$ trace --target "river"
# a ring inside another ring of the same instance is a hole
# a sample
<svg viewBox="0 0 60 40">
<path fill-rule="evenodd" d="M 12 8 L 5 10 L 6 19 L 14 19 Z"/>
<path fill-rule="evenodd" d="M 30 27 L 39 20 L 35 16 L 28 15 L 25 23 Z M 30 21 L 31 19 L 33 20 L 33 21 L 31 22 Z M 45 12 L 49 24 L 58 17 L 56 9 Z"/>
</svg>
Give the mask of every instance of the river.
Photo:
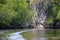
<svg viewBox="0 0 60 40">
<path fill-rule="evenodd" d="M 32 29 L 22 30 L 18 29 L 20 30 L 17 29 L 15 30 L 0 30 L 0 40 L 60 40 L 60 30 L 56 29 L 46 29 L 42 30 Z"/>
</svg>

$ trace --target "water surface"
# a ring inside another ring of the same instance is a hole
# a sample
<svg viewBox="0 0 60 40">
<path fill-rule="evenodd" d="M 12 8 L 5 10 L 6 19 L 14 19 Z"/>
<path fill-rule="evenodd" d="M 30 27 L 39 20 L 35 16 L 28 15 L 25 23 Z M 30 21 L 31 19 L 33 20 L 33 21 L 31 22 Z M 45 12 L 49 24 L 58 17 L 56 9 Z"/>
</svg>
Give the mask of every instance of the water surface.
<svg viewBox="0 0 60 40">
<path fill-rule="evenodd" d="M 18 30 L 0 30 L 0 40 L 60 40 L 60 30 L 56 29 L 48 29 L 40 30 L 34 29 L 24 30 L 20 30 L 16 29 Z"/>
</svg>

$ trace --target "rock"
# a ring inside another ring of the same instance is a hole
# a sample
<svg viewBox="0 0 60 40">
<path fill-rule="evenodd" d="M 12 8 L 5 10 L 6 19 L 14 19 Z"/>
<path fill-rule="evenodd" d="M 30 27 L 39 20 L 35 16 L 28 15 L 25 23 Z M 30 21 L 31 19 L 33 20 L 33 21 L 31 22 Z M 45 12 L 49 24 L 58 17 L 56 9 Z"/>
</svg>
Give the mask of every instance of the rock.
<svg viewBox="0 0 60 40">
<path fill-rule="evenodd" d="M 40 24 L 40 25 L 35 26 L 36 29 L 40 30 L 44 30 L 44 26 Z"/>
</svg>

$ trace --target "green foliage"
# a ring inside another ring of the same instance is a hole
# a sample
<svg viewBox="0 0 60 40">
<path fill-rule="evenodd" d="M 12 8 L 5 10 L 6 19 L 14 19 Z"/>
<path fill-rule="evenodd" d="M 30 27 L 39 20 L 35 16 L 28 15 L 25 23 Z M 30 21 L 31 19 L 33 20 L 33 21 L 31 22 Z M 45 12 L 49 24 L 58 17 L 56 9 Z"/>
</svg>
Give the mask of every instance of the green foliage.
<svg viewBox="0 0 60 40">
<path fill-rule="evenodd" d="M 53 4 L 52 2 L 49 9 L 49 19 L 47 21 L 48 24 L 53 23 L 56 19 L 57 21 L 60 20 L 60 7 L 59 2 L 60 0 L 54 0 Z"/>
<path fill-rule="evenodd" d="M 12 9 L 7 8 L 3 6 L 0 8 L 0 23 L 6 24 L 9 25 L 9 24 L 16 15 L 17 13 Z"/>
<path fill-rule="evenodd" d="M 58 13 L 56 19 L 60 20 L 60 10 L 59 8 Z"/>
<path fill-rule="evenodd" d="M 8 2 L 5 0 L 0 0 L 1 5 L 2 4 L 6 4 Z"/>
<path fill-rule="evenodd" d="M 31 13 L 31 11 L 29 9 L 27 4 L 25 0 L 23 1 L 24 0 L 20 0 L 16 1 L 15 5 L 16 3 L 16 5 L 12 7 L 18 14 L 16 18 L 12 20 L 14 21 L 13 22 L 20 24 L 26 22 L 27 22 L 32 18 Z M 14 4 L 13 2 L 12 4 Z"/>
<path fill-rule="evenodd" d="M 18 24 L 30 21 L 32 17 L 31 12 L 28 7 L 28 3 L 27 5 L 26 0 L 0 0 L 0 23 L 2 23 L 8 25 L 11 23 L 15 23 L 13 24 L 17 23 L 15 24 L 19 23 Z"/>
</svg>

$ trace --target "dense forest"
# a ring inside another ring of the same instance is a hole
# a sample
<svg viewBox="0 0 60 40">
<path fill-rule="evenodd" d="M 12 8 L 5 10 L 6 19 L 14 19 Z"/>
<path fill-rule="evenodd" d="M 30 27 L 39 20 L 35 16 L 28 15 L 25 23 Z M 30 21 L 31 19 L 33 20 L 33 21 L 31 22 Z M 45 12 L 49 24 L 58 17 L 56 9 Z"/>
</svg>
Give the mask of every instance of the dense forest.
<svg viewBox="0 0 60 40">
<path fill-rule="evenodd" d="M 0 0 L 0 28 L 24 28 L 22 27 L 26 25 L 26 24 L 31 22 L 32 21 L 33 13 L 29 7 L 28 2 L 27 4 L 27 0 Z M 56 25 L 60 25 L 60 0 L 49 0 L 51 1 L 48 6 L 48 16 L 49 16 L 46 21 L 46 24 L 50 26 L 52 25 L 52 27 L 53 25 L 55 29 Z M 31 4 L 34 4 L 38 1 L 36 0 L 35 1 L 31 1 Z M 27 27 L 28 27 L 28 26 L 27 25 Z"/>
<path fill-rule="evenodd" d="M 21 25 L 27 22 L 27 23 L 31 20 L 32 16 L 31 13 L 33 13 L 29 10 L 27 2 L 24 0 L 0 0 L 0 27 L 5 28 L 7 27 L 7 29 L 10 25 L 10 28 L 12 24 L 13 25 L 17 27 L 19 25 Z M 13 28 L 14 28 L 14 27 L 13 26 Z"/>
<path fill-rule="evenodd" d="M 52 24 L 54 29 L 55 28 L 57 27 L 60 28 L 60 0 L 52 0 L 50 4 L 49 5 L 48 12 L 49 18 L 47 20 L 47 24 Z"/>
</svg>

